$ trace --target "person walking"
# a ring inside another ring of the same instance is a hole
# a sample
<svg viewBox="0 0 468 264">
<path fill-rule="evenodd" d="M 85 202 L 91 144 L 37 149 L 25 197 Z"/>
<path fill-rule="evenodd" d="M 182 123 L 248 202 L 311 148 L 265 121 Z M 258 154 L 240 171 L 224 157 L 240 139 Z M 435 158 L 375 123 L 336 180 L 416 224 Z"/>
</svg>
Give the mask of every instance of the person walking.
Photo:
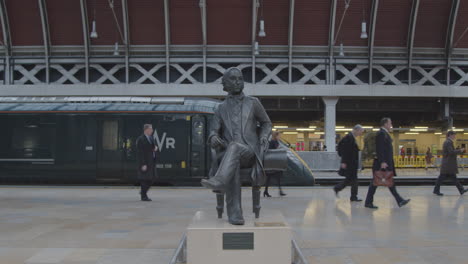
<svg viewBox="0 0 468 264">
<path fill-rule="evenodd" d="M 153 201 L 148 197 L 147 193 L 154 182 L 156 178 L 156 171 L 155 167 L 156 161 L 156 154 L 157 148 L 154 141 L 153 134 L 153 129 L 151 124 L 145 124 L 143 128 L 144 131 L 142 135 L 137 138 L 136 145 L 137 149 L 138 179 L 140 180 L 141 188 L 140 194 L 141 198 L 141 201 Z"/>
<path fill-rule="evenodd" d="M 392 128 L 392 120 L 386 117 L 381 119 L 380 125 L 381 125 L 380 131 L 377 132 L 376 139 L 376 157 L 373 162 L 373 171 L 374 173 L 379 170 L 384 170 L 393 171 L 393 175 L 396 176 L 393 154 L 393 148 L 392 143 L 393 141 L 389 133 Z M 373 209 L 378 209 L 378 207 L 373 204 L 374 197 L 377 187 L 373 183 L 371 180 L 368 191 L 365 203 L 365 207 Z M 399 207 L 406 205 L 410 200 L 402 198 L 397 191 L 394 184 L 388 187 L 391 193 L 394 197 Z"/>
<path fill-rule="evenodd" d="M 454 142 L 456 138 L 456 133 L 453 131 L 448 131 L 446 140 L 443 145 L 443 156 L 441 165 L 440 174 L 436 182 L 433 192 L 434 194 L 439 196 L 443 196 L 443 193 L 440 192 L 440 187 L 442 183 L 443 183 L 445 179 L 450 179 L 454 183 L 458 190 L 461 196 L 468 191 L 468 189 L 464 189 L 463 185 L 459 181 L 457 177 L 458 172 L 457 155 L 462 154 L 464 150 L 463 148 L 457 149 L 454 148 Z"/>
<path fill-rule="evenodd" d="M 427 150 L 425 158 L 426 164 L 425 169 L 428 170 L 428 167 L 431 166 L 432 166 L 432 161 L 433 155 L 431 150 L 429 146 L 427 149 Z"/>
<path fill-rule="evenodd" d="M 347 177 L 343 181 L 334 186 L 334 191 L 336 196 L 338 197 L 338 193 L 342 190 L 347 186 L 351 186 L 351 193 L 350 202 L 359 202 L 363 200 L 357 197 L 358 191 L 358 179 L 357 174 L 359 163 L 359 148 L 356 142 L 356 137 L 363 135 L 364 130 L 361 125 L 358 124 L 354 126 L 353 130 L 346 135 L 338 144 L 338 153 L 341 158 L 341 163 L 340 168 L 339 175 Z"/>
<path fill-rule="evenodd" d="M 287 194 L 282 191 L 281 183 L 281 179 L 283 172 L 281 171 L 270 171 L 266 172 L 266 174 L 267 179 L 266 180 L 265 189 L 263 193 L 264 198 L 265 197 L 270 197 L 272 196 L 268 193 L 268 189 L 272 178 L 276 178 L 278 183 L 279 193 L 280 196 L 287 196 L 285 195 Z M 281 136 L 280 132 L 276 131 L 275 130 L 272 134 L 272 138 L 269 143 L 269 149 L 278 149 L 280 145 L 279 141 Z"/>
</svg>

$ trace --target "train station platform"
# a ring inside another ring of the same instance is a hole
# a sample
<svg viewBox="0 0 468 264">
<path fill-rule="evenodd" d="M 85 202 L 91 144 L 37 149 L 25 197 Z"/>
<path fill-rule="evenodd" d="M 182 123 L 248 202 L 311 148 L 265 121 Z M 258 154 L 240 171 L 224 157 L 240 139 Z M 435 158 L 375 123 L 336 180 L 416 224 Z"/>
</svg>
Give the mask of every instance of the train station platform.
<svg viewBox="0 0 468 264">
<path fill-rule="evenodd" d="M 140 202 L 137 187 L 82 187 L 0 186 L 0 264 L 17 264 L 21 263 L 36 264 L 151 264 L 168 263 L 194 213 L 199 210 L 212 211 L 215 218 L 215 196 L 210 191 L 200 188 L 154 188 L 149 193 L 154 202 Z M 384 264 L 396 263 L 415 264 L 429 263 L 433 264 L 446 263 L 456 264 L 467 263 L 468 233 L 468 196 L 459 196 L 454 186 L 443 186 L 444 198 L 431 195 L 432 187 L 400 186 L 398 190 L 403 197 L 411 198 L 411 202 L 405 207 L 399 209 L 388 190 L 379 187 L 374 203 L 381 208 L 375 211 L 364 207 L 362 203 L 349 203 L 349 188 L 343 191 L 340 198 L 336 198 L 330 187 L 285 187 L 286 197 L 279 198 L 275 187 L 270 192 L 273 198 L 262 198 L 262 207 L 281 211 L 294 232 L 294 237 L 311 264 L 329 264 L 336 263 L 359 264 L 375 263 Z M 245 187 L 242 194 L 245 214 L 251 213 L 251 190 Z M 359 191 L 361 199 L 365 197 L 368 188 L 361 187 Z"/>
<path fill-rule="evenodd" d="M 412 184 L 433 184 L 439 175 L 440 173 L 438 168 L 430 168 L 427 170 L 423 168 L 397 168 L 396 171 L 398 176 L 394 179 L 399 183 Z M 313 175 L 317 184 L 334 184 L 338 181 L 344 179 L 344 177 L 338 175 L 336 171 L 314 171 Z M 367 182 L 371 180 L 372 176 L 372 171 L 369 167 L 358 173 L 358 177 L 361 183 L 367 184 Z M 459 168 L 459 172 L 458 177 L 463 183 L 468 183 L 468 168 Z"/>
</svg>

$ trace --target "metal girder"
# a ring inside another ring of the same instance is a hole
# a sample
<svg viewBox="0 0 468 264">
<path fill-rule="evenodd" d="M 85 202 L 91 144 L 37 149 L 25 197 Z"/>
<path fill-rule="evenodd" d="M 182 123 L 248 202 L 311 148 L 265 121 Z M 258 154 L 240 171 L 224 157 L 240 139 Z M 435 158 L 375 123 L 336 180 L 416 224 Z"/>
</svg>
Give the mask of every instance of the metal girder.
<svg viewBox="0 0 468 264">
<path fill-rule="evenodd" d="M 129 26 L 128 5 L 127 0 L 122 0 L 122 9 L 123 15 L 122 13 L 124 32 L 124 38 L 125 58 L 125 77 L 126 83 L 129 83 L 129 62 L 130 50 L 129 52 L 130 44 Z"/>
<path fill-rule="evenodd" d="M 411 10 L 409 27 L 408 32 L 407 45 L 408 43 L 407 49 L 408 47 L 408 80 L 410 86 L 412 83 L 412 63 L 413 51 L 414 39 L 416 24 L 419 6 L 420 0 L 413 0 Z"/>
<path fill-rule="evenodd" d="M 252 48 L 251 46 L 252 52 L 252 84 L 255 84 L 256 80 L 255 79 L 256 56 L 255 53 L 256 33 L 257 17 L 259 4 L 258 0 L 253 0 L 252 3 Z"/>
<path fill-rule="evenodd" d="M 447 85 L 450 85 L 450 75 L 451 61 L 451 57 L 453 49 L 453 39 L 454 31 L 456 23 L 460 1 L 461 0 L 453 0 L 449 19 L 448 24 L 446 39 L 445 51 L 446 55 L 447 71 Z"/>
<path fill-rule="evenodd" d="M 333 84 L 334 82 L 334 77 L 333 62 L 334 56 L 335 28 L 336 10 L 337 4 L 337 0 L 332 0 L 331 3 L 330 21 L 329 28 L 329 63 L 328 80 L 327 84 Z"/>
<path fill-rule="evenodd" d="M 6 8 L 5 0 L 0 0 L 0 18 L 2 26 L 3 39 L 4 43 L 3 43 L 5 50 L 5 65 L 4 74 L 5 78 L 4 83 L 6 84 L 10 84 L 11 82 L 11 76 L 10 72 L 11 68 L 10 64 L 11 52 L 11 36 L 9 24 L 8 16 Z"/>
<path fill-rule="evenodd" d="M 89 31 L 88 20 L 87 9 L 86 4 L 86 0 L 80 0 L 80 4 L 81 14 L 83 33 L 83 37 L 85 53 L 85 82 L 89 84 L 89 57 L 90 51 L 89 53 L 90 45 L 90 39 L 88 29 Z"/>
<path fill-rule="evenodd" d="M 293 36 L 294 22 L 294 18 L 295 0 L 290 0 L 289 19 L 289 29 L 288 34 L 289 32 L 288 39 L 288 81 L 291 85 L 292 81 L 292 59 L 293 54 L 292 50 L 293 46 Z"/>
<path fill-rule="evenodd" d="M 166 83 L 170 83 L 170 33 L 169 14 L 169 0 L 164 0 L 164 10 L 165 30 L 165 44 L 166 52 L 165 50 L 166 60 Z"/>
<path fill-rule="evenodd" d="M 373 84 L 373 80 L 372 76 L 373 72 L 373 59 L 374 45 L 375 33 L 377 14 L 378 12 L 379 0 L 374 0 L 373 2 L 372 0 L 371 15 L 369 29 L 369 40 L 368 38 L 369 44 L 368 43 L 369 49 L 369 84 Z"/>
<path fill-rule="evenodd" d="M 39 7 L 41 20 L 43 35 L 43 41 L 45 54 L 46 74 L 46 83 L 49 83 L 50 79 L 50 40 L 49 27 L 47 11 L 46 4 L 45 0 L 38 0 Z"/>
<path fill-rule="evenodd" d="M 203 44 L 202 48 L 203 56 L 203 83 L 206 83 L 206 78 L 207 58 L 207 28 L 206 19 L 207 21 L 206 14 L 206 0 L 200 0 L 199 4 L 201 12 L 202 32 L 202 38 Z"/>
</svg>

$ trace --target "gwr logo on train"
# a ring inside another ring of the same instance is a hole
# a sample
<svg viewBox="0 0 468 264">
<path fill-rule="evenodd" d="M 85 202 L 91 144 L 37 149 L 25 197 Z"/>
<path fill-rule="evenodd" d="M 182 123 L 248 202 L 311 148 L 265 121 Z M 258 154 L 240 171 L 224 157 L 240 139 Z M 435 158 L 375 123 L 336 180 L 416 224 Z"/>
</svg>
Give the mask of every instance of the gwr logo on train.
<svg viewBox="0 0 468 264">
<path fill-rule="evenodd" d="M 175 142 L 176 144 L 175 138 L 171 137 L 167 137 L 167 133 L 165 131 L 160 138 L 158 132 L 155 128 L 154 132 L 153 137 L 155 141 L 156 146 L 158 147 L 158 151 L 161 152 L 164 148 L 168 149 L 170 148 L 175 149 Z"/>
</svg>

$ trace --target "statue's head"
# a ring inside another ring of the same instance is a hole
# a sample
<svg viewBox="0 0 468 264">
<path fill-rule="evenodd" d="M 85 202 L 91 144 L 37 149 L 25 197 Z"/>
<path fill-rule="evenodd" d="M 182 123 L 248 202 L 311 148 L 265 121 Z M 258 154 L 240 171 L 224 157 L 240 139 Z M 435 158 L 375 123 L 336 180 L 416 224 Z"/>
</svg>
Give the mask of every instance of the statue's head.
<svg viewBox="0 0 468 264">
<path fill-rule="evenodd" d="M 242 72 L 238 68 L 232 67 L 228 69 L 227 69 L 224 74 L 222 78 L 223 90 L 229 93 L 234 95 L 239 94 L 243 91 L 244 87 L 244 82 Z"/>
</svg>

